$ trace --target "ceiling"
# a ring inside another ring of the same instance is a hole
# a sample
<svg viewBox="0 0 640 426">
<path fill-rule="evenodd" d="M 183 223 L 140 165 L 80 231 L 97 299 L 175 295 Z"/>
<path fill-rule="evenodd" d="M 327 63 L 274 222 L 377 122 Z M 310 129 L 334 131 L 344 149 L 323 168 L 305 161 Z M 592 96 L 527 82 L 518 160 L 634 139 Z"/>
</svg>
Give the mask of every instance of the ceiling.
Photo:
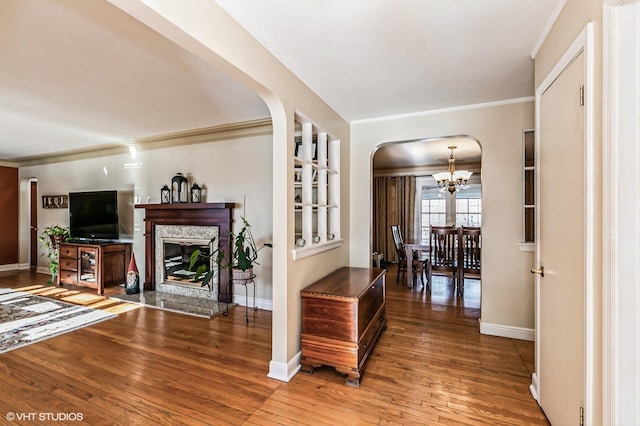
<svg viewBox="0 0 640 426">
<path fill-rule="evenodd" d="M 148 137 L 268 117 L 267 107 L 255 94 L 106 2 L 79 0 L 0 0 L 0 160 L 14 161 L 117 144 Z M 335 0 L 215 0 L 347 121 L 350 121 L 533 96 L 533 62 L 530 56 L 560 0 L 351 0 L 347 2 Z"/>
<path fill-rule="evenodd" d="M 480 168 L 481 156 L 481 146 L 475 139 L 467 137 L 448 137 L 446 138 L 429 139 L 383 144 L 373 155 L 373 167 L 379 174 L 388 171 L 396 173 L 398 168 L 404 168 L 413 171 L 431 171 L 435 168 L 439 171 L 446 170 L 451 151 L 449 147 L 454 146 L 454 157 L 457 169 L 467 169 L 478 172 Z"/>
</svg>

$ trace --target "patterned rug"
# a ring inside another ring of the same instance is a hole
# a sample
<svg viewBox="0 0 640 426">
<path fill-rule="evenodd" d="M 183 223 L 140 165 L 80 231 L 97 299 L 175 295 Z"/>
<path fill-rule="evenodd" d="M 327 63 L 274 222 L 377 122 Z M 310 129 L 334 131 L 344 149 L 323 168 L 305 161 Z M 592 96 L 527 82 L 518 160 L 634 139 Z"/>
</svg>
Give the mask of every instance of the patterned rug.
<svg viewBox="0 0 640 426">
<path fill-rule="evenodd" d="M 75 305 L 58 300 L 37 296 L 26 292 L 3 288 L 0 288 L 0 354 L 96 323 L 118 316 L 109 312 Z"/>
</svg>

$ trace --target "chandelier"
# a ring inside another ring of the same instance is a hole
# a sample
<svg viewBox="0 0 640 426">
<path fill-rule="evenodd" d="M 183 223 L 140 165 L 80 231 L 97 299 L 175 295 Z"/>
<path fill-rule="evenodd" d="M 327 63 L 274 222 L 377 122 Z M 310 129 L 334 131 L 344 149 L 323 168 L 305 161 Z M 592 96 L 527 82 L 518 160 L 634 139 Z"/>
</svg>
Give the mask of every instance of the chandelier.
<svg viewBox="0 0 640 426">
<path fill-rule="evenodd" d="M 458 147 L 454 146 L 449 146 L 448 148 L 451 152 L 448 162 L 448 171 L 435 173 L 432 175 L 438 186 L 442 190 L 447 189 L 451 194 L 467 187 L 467 183 L 473 172 L 461 170 L 456 171 L 455 166 L 455 160 L 452 152 Z"/>
</svg>

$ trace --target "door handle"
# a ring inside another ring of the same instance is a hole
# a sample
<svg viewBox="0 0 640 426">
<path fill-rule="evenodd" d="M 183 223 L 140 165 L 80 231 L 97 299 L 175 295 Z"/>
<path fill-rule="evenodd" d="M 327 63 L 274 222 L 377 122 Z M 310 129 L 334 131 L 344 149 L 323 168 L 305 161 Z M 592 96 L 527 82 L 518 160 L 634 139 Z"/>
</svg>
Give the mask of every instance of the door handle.
<svg viewBox="0 0 640 426">
<path fill-rule="evenodd" d="M 531 269 L 531 273 L 533 274 L 537 274 L 541 276 L 542 277 L 544 277 L 544 267 L 542 266 L 538 269 Z"/>
</svg>

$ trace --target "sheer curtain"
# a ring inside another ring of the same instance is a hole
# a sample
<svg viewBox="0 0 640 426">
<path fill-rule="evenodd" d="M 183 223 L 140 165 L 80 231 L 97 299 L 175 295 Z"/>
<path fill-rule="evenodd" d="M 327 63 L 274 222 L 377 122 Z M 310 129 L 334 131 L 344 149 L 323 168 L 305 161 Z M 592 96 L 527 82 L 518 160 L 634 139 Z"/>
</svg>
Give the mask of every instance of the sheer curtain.
<svg viewBox="0 0 640 426">
<path fill-rule="evenodd" d="M 373 251 L 383 253 L 385 261 L 397 261 L 395 249 L 390 229 L 390 225 L 399 225 L 400 229 L 405 240 L 412 240 L 415 233 L 415 222 L 416 176 L 396 176 L 394 177 L 374 177 L 373 194 Z"/>
</svg>

